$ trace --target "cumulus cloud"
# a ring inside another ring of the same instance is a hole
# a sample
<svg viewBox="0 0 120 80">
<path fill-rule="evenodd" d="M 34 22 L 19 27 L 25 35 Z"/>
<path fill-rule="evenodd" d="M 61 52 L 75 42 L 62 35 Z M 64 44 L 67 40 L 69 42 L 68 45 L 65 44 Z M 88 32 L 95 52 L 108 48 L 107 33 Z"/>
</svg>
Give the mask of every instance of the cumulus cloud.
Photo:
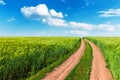
<svg viewBox="0 0 120 80">
<path fill-rule="evenodd" d="M 24 6 L 26 7 L 21 8 L 21 11 L 25 17 L 34 18 L 36 20 L 40 20 L 44 23 L 48 23 L 46 24 L 53 26 L 67 27 L 78 28 L 82 28 L 90 30 L 92 30 L 93 25 L 83 23 L 71 22 L 66 22 L 66 21 L 62 19 L 64 17 L 62 13 L 63 12 L 57 12 L 53 9 L 51 9 L 49 10 L 47 6 L 44 4 L 40 4 L 38 5 L 34 7 L 35 6 L 28 7 Z"/>
<path fill-rule="evenodd" d="M 67 25 L 63 19 L 60 19 L 64 17 L 62 13 L 63 12 L 58 12 L 53 9 L 51 9 L 49 10 L 47 6 L 44 4 L 40 4 L 38 5 L 34 7 L 35 6 L 28 7 L 24 6 L 26 7 L 21 8 L 21 11 L 25 17 L 32 18 L 36 20 L 40 20 L 44 23 L 46 23 L 52 26 L 66 26 Z"/>
<path fill-rule="evenodd" d="M 116 16 L 120 16 L 120 8 L 116 9 L 109 9 L 105 11 L 101 11 L 97 12 L 101 14 L 98 16 L 103 17 L 111 17 Z"/>
<path fill-rule="evenodd" d="M 10 22 L 15 21 L 15 18 L 13 17 L 11 17 L 6 21 Z"/>
<path fill-rule="evenodd" d="M 28 17 L 35 16 L 40 17 L 44 17 L 49 16 L 49 14 L 47 6 L 44 4 L 40 4 L 35 7 L 31 6 L 32 7 L 23 6 L 25 7 L 21 8 L 21 12 L 22 12 L 24 16 Z"/>
<path fill-rule="evenodd" d="M 85 31 L 75 30 L 71 30 L 69 31 L 64 31 L 68 34 L 72 34 L 77 35 L 84 35 L 84 36 L 89 34 Z"/>
<path fill-rule="evenodd" d="M 52 9 L 48 9 L 48 7 L 44 4 L 40 4 L 38 5 L 34 7 L 35 6 L 28 7 L 24 6 L 26 7 L 21 8 L 21 11 L 25 17 L 34 19 L 35 20 L 39 20 L 43 23 L 46 23 L 51 26 L 64 27 L 70 28 L 73 29 L 80 29 L 84 30 L 83 29 L 88 31 L 95 30 L 104 31 L 111 32 L 115 31 L 115 29 L 120 27 L 120 25 L 112 25 L 111 23 L 101 24 L 97 24 L 97 25 L 85 23 L 72 21 L 68 22 L 65 20 L 64 19 L 63 13 L 61 12 L 57 12 L 56 10 Z M 69 33 L 74 34 L 84 34 L 85 36 L 86 32 L 77 30 L 76 30 L 72 31 L 69 31 Z"/>
<path fill-rule="evenodd" d="M 0 0 L 0 5 L 6 5 L 6 3 L 2 0 Z"/>
<path fill-rule="evenodd" d="M 82 28 L 90 30 L 93 30 L 94 26 L 95 25 L 84 23 L 77 22 L 79 23 L 75 22 L 69 22 L 69 25 L 73 28 Z"/>
<path fill-rule="evenodd" d="M 53 9 L 51 9 L 50 12 L 50 14 L 52 17 L 63 18 L 63 16 L 62 12 L 58 12 L 58 13 Z"/>
<path fill-rule="evenodd" d="M 35 18 L 35 16 L 40 18 L 43 17 L 41 18 L 46 17 L 50 17 L 55 18 L 53 17 L 58 18 L 63 18 L 63 16 L 62 12 L 57 12 L 53 9 L 51 9 L 49 10 L 47 6 L 44 4 L 40 4 L 38 5 L 34 7 L 34 6 L 29 7 L 23 6 L 25 7 L 21 8 L 21 12 L 22 12 L 24 16 L 29 17 L 34 16 Z"/>
</svg>

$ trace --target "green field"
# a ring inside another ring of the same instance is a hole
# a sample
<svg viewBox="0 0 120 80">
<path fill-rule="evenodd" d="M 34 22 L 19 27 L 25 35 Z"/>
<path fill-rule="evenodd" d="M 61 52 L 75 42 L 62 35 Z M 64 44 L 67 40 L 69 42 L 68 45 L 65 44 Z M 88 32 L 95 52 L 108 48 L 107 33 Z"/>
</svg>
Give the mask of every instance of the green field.
<svg viewBox="0 0 120 80">
<path fill-rule="evenodd" d="M 54 68 L 58 66 L 62 63 L 69 57 L 79 48 L 81 43 L 81 39 L 78 37 L 1 37 L 0 40 L 0 80 L 39 80 L 44 77 L 46 73 L 51 72 Z M 107 63 L 107 66 L 110 70 L 114 79 L 115 80 L 119 80 L 120 78 L 120 38 L 118 37 L 87 37 L 87 39 L 96 44 L 101 49 Z M 86 47 L 85 51 L 79 62 L 66 78 L 65 80 L 89 80 L 91 67 L 92 58 L 92 50 L 90 45 L 84 40 Z"/>
<path fill-rule="evenodd" d="M 86 42 L 86 49 L 81 59 L 80 60 L 80 61 L 76 66 L 66 78 L 65 80 L 89 80 L 90 70 L 91 70 L 92 58 L 92 49 L 88 42 Z"/>
<path fill-rule="evenodd" d="M 30 77 L 35 80 L 34 78 L 40 77 L 39 78 L 39 79 L 43 77 L 45 74 L 45 73 L 50 71 L 55 67 L 60 64 L 66 59 L 75 51 L 77 50 L 80 45 L 80 38 L 74 37 L 12 37 L 14 38 L 1 37 L 0 40 L 0 80 L 9 80 L 7 79 L 16 80 L 22 80 Z M 36 77 L 36 73 L 38 73 L 39 76 Z"/>
<path fill-rule="evenodd" d="M 88 39 L 93 42 L 100 47 L 104 55 L 105 59 L 107 63 L 107 66 L 110 70 L 114 78 L 114 80 L 120 80 L 120 37 L 89 37 Z"/>
</svg>

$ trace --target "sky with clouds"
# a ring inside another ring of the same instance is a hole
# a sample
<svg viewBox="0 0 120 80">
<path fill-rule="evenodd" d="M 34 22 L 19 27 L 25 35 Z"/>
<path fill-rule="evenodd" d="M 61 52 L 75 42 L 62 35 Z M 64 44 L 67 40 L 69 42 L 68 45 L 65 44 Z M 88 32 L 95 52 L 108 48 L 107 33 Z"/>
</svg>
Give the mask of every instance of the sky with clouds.
<svg viewBox="0 0 120 80">
<path fill-rule="evenodd" d="M 55 1 L 49 0 L 4 0 L 0 0 L 0 36 L 120 36 L 120 0 L 74 0 L 53 0 Z"/>
</svg>

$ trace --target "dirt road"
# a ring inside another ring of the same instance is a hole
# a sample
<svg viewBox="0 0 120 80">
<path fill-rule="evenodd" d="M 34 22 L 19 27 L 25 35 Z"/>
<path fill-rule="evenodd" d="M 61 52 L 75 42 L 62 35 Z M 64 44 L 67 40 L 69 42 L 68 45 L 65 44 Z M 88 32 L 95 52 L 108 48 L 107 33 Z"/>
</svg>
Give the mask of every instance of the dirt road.
<svg viewBox="0 0 120 80">
<path fill-rule="evenodd" d="M 92 68 L 90 76 L 90 80 L 113 80 L 112 76 L 110 72 L 106 67 L 106 63 L 102 54 L 100 50 L 96 45 L 89 41 L 88 41 L 90 44 L 93 50 L 93 57 L 92 64 Z"/>
<path fill-rule="evenodd" d="M 65 78 L 75 66 L 79 61 L 84 52 L 85 48 L 85 45 L 83 39 L 81 42 L 81 45 L 79 49 L 74 53 L 72 54 L 74 55 L 72 55 L 62 64 L 57 68 L 55 68 L 52 72 L 47 74 L 45 78 L 41 80 L 64 80 Z"/>
</svg>

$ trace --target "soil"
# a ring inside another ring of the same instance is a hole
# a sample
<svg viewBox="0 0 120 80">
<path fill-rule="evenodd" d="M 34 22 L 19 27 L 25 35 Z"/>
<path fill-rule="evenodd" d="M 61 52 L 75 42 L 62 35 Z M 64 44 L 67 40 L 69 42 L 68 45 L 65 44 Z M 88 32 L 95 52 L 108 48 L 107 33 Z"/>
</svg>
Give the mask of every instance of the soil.
<svg viewBox="0 0 120 80">
<path fill-rule="evenodd" d="M 80 59 L 84 52 L 85 48 L 85 44 L 83 40 L 81 40 L 81 45 L 79 49 L 74 53 L 64 62 L 58 67 L 56 68 L 51 72 L 46 74 L 46 76 L 41 80 L 64 80 L 74 67 L 79 63 Z"/>
<path fill-rule="evenodd" d="M 106 66 L 106 63 L 103 55 L 102 54 L 101 50 L 93 43 L 89 41 L 88 41 L 90 44 L 93 50 L 93 54 L 92 67 L 90 75 L 90 80 L 113 80 L 112 76 L 110 72 Z"/>
</svg>

